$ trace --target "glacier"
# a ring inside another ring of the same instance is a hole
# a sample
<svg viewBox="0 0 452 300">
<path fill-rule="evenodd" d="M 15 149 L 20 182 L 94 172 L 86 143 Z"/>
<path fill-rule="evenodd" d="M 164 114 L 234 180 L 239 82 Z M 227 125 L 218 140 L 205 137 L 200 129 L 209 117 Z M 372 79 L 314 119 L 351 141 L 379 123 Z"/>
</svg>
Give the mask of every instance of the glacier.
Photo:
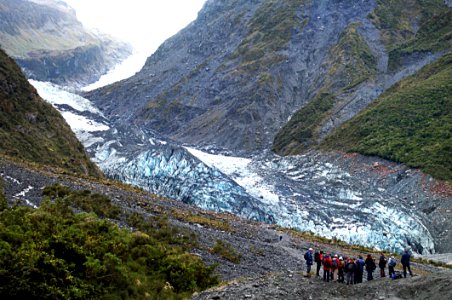
<svg viewBox="0 0 452 300">
<path fill-rule="evenodd" d="M 157 133 L 132 126 L 114 127 L 90 101 L 52 84 L 31 81 L 42 97 L 54 105 L 64 116 L 95 162 L 107 176 L 142 188 L 150 192 L 218 212 L 228 212 L 247 218 L 314 233 L 332 239 L 338 239 L 353 244 L 369 246 L 394 252 L 401 252 L 407 248 L 421 254 L 435 253 L 434 239 L 424 224 L 422 217 L 411 204 L 394 193 L 394 183 L 402 178 L 396 188 L 404 187 L 403 178 L 409 177 L 410 169 L 400 168 L 383 179 L 371 170 L 374 160 L 363 163 L 358 172 L 349 165 L 351 160 L 340 159 L 341 154 L 329 155 L 316 152 L 290 157 L 280 157 L 270 152 L 260 153 L 244 157 L 235 156 L 220 149 L 207 148 L 201 149 L 188 145 L 184 147 L 164 138 Z"/>
</svg>

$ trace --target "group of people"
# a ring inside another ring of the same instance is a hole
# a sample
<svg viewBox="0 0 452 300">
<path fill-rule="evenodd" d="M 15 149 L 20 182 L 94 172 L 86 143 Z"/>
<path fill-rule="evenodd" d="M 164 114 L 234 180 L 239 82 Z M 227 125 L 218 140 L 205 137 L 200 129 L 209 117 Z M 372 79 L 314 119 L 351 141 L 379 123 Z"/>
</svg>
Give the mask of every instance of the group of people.
<svg viewBox="0 0 452 300">
<path fill-rule="evenodd" d="M 316 263 L 316 276 L 320 276 L 320 271 L 323 266 L 323 280 L 327 282 L 335 280 L 335 275 L 337 272 L 337 282 L 349 284 L 363 283 L 364 270 L 367 274 L 367 281 L 373 280 L 373 273 L 377 268 L 377 263 L 370 253 L 368 254 L 365 260 L 361 255 L 355 258 L 328 254 L 324 254 L 323 251 L 318 251 L 314 252 L 310 247 L 304 256 L 306 263 L 306 277 L 310 277 L 312 266 Z M 380 270 L 380 277 L 386 277 L 386 267 L 388 267 L 389 277 L 395 279 L 395 268 L 397 261 L 393 255 L 388 260 L 384 254 L 385 253 L 381 253 L 378 262 L 378 266 Z M 407 274 L 407 270 L 412 277 L 413 275 L 410 266 L 410 260 L 411 256 L 408 250 L 406 250 L 401 257 L 401 263 L 403 267 L 403 274 L 406 279 Z"/>
</svg>

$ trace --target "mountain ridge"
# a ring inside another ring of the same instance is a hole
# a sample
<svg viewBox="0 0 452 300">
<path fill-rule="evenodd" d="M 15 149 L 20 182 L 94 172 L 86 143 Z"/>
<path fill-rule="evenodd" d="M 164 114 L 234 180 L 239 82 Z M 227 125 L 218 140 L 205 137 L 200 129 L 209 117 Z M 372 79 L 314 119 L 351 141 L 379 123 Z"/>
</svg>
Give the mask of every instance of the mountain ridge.
<svg viewBox="0 0 452 300">
<path fill-rule="evenodd" d="M 0 25 L 0 45 L 10 56 L 14 58 L 24 70 L 28 78 L 43 81 L 49 81 L 64 85 L 71 85 L 75 87 L 80 87 L 93 82 L 131 54 L 131 46 L 123 42 L 117 41 L 111 37 L 88 30 L 78 21 L 74 10 L 63 1 L 59 0 L 40 1 L 22 0 L 3 0 L 0 6 L 0 17 L 2 21 Z"/>
</svg>

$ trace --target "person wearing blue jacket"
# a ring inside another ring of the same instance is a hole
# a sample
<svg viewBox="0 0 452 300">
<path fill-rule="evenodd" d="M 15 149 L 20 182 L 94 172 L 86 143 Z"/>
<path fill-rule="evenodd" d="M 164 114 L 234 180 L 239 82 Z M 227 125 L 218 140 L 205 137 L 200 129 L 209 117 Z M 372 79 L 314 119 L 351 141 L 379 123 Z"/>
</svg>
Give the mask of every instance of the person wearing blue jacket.
<svg viewBox="0 0 452 300">
<path fill-rule="evenodd" d="M 362 283 L 363 281 L 363 274 L 364 270 L 365 262 L 362 256 L 360 255 L 359 255 L 355 262 L 356 266 L 355 277 L 355 283 Z"/>
<path fill-rule="evenodd" d="M 310 277 L 311 275 L 311 267 L 313 264 L 313 250 L 312 248 L 308 248 L 310 249 L 304 254 L 304 258 L 306 262 L 306 273 L 305 277 Z"/>
<path fill-rule="evenodd" d="M 411 255 L 410 255 L 408 250 L 405 250 L 401 258 L 401 262 L 403 267 L 403 271 L 404 277 L 405 279 L 407 276 L 407 268 L 411 276 L 413 276 L 413 274 L 410 267 L 410 259 Z"/>
</svg>

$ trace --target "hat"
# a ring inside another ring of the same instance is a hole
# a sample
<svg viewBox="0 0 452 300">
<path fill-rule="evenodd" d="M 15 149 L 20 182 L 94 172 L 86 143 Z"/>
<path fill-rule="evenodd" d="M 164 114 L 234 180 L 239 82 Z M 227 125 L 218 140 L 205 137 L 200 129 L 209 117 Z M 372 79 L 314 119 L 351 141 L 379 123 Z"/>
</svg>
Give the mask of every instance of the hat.
<svg viewBox="0 0 452 300">
<path fill-rule="evenodd" d="M 339 260 L 343 260 L 343 257 L 341 256 L 340 255 Z"/>
<path fill-rule="evenodd" d="M 334 257 L 338 257 L 337 253 L 336 255 L 335 253 Z"/>
<path fill-rule="evenodd" d="M 313 248 L 309 248 L 309 251 L 313 251 Z"/>
</svg>

